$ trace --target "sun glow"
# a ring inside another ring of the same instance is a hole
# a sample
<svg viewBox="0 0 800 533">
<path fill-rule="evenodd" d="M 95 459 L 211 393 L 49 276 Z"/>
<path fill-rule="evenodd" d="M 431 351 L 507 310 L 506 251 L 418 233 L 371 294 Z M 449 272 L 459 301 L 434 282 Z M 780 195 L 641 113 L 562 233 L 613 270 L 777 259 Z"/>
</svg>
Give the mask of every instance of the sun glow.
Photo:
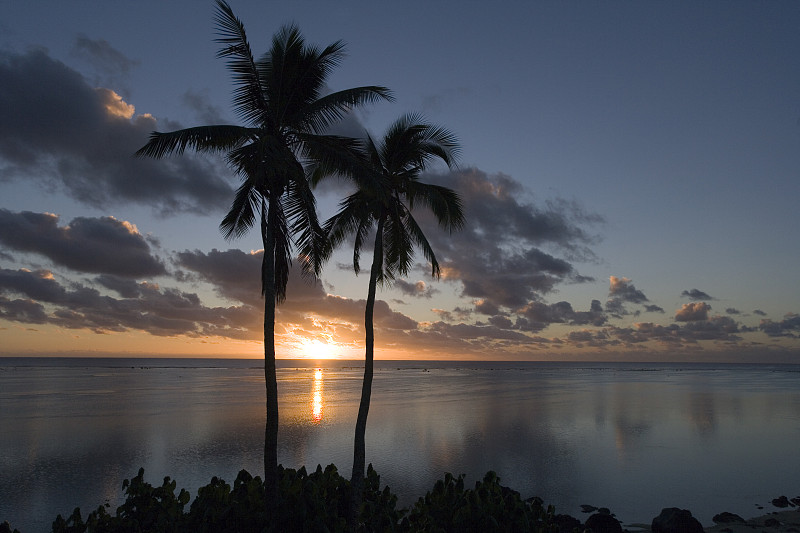
<svg viewBox="0 0 800 533">
<path fill-rule="evenodd" d="M 302 357 L 312 359 L 332 359 L 337 357 L 337 354 L 335 350 L 335 346 L 319 340 L 317 339 L 305 341 L 300 345 L 300 350 Z"/>
</svg>

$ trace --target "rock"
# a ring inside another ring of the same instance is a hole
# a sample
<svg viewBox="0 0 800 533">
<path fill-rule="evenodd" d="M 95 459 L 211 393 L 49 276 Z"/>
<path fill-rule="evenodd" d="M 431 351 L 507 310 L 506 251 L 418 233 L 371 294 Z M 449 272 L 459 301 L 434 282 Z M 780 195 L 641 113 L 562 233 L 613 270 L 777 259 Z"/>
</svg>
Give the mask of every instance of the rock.
<svg viewBox="0 0 800 533">
<path fill-rule="evenodd" d="M 776 507 L 783 508 L 785 508 L 789 506 L 789 501 L 787 497 L 785 496 L 781 496 L 772 500 L 772 504 Z"/>
<path fill-rule="evenodd" d="M 651 525 L 651 529 L 653 533 L 704 533 L 704 529 L 698 520 L 694 518 L 689 510 L 674 508 L 663 508 L 659 516 L 654 518 Z"/>
<path fill-rule="evenodd" d="M 557 527 L 559 533 L 572 533 L 574 529 L 583 530 L 582 525 L 580 520 L 569 515 L 563 514 L 559 514 L 554 517 L 553 522 Z"/>
<path fill-rule="evenodd" d="M 4 521 L 0 526 L 0 533 L 11 533 L 11 529 L 10 525 L 8 521 Z"/>
<path fill-rule="evenodd" d="M 773 518 L 769 518 L 764 521 L 764 526 L 769 527 L 776 528 L 780 527 L 781 523 L 777 519 Z"/>
<path fill-rule="evenodd" d="M 622 528 L 620 522 L 615 518 L 609 514 L 596 513 L 590 516 L 585 523 L 585 528 L 590 530 L 594 533 L 622 533 Z"/>
<path fill-rule="evenodd" d="M 789 501 L 796 505 L 800 506 L 800 496 L 792 498 Z"/>
<path fill-rule="evenodd" d="M 724 512 L 716 515 L 712 518 L 713 522 L 720 524 L 725 523 L 745 523 L 745 520 L 737 514 L 726 512 Z"/>
</svg>

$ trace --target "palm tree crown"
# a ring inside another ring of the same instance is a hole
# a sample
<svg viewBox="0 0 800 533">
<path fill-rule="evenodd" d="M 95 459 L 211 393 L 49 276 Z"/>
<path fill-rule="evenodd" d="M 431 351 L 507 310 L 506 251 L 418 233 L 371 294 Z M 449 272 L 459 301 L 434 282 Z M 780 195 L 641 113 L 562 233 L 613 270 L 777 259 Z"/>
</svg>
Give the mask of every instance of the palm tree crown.
<svg viewBox="0 0 800 533">
<path fill-rule="evenodd" d="M 326 78 L 344 57 L 344 43 L 338 41 L 322 49 L 307 44 L 295 24 L 285 26 L 273 36 L 270 50 L 257 60 L 253 57 L 243 24 L 224 0 L 217 0 L 216 23 L 219 35 L 216 41 L 222 44 L 218 57 L 225 58 L 234 83 L 233 102 L 236 113 L 245 125 L 217 125 L 193 127 L 167 133 L 153 132 L 148 143 L 138 151 L 136 155 L 160 158 L 170 154 L 181 154 L 188 148 L 201 152 L 224 153 L 228 162 L 242 179 L 231 207 L 220 226 L 226 238 L 240 237 L 254 225 L 257 212 L 276 208 L 275 225 L 270 226 L 275 238 L 275 288 L 278 301 L 284 300 L 293 245 L 308 252 L 302 256 L 304 271 L 319 272 L 322 235 L 317 219 L 314 198 L 308 185 L 304 163 L 316 162 L 332 166 L 356 145 L 352 139 L 323 134 L 327 129 L 354 107 L 382 99 L 391 99 L 390 91 L 384 87 L 366 86 L 323 95 Z"/>
<path fill-rule="evenodd" d="M 377 145 L 370 135 L 365 140 L 362 167 L 350 176 L 359 189 L 341 202 L 339 212 L 326 223 L 325 228 L 329 241 L 328 254 L 348 236 L 355 235 L 353 263 L 355 272 L 360 273 L 360 252 L 368 235 L 376 224 L 381 230 L 383 253 L 377 281 L 381 283 L 392 280 L 398 275 L 406 275 L 413 264 L 414 245 L 418 246 L 431 265 L 433 276 L 440 276 L 440 268 L 433 250 L 412 213 L 415 207 L 429 208 L 440 226 L 451 231 L 459 229 L 464 225 L 463 207 L 457 193 L 446 187 L 420 182 L 419 175 L 434 158 L 439 158 L 452 168 L 459 150 L 455 136 L 445 129 L 425 123 L 419 115 L 409 113 L 396 121 Z"/>
</svg>

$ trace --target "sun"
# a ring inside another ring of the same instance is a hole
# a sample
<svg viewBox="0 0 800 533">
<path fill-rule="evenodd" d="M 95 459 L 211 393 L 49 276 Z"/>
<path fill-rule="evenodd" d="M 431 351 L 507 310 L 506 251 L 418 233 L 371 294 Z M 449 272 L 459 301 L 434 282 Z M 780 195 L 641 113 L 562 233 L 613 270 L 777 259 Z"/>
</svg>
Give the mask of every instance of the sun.
<svg viewBox="0 0 800 533">
<path fill-rule="evenodd" d="M 321 341 L 317 339 L 307 340 L 302 343 L 300 347 L 300 351 L 303 358 L 314 359 L 331 359 L 336 358 L 335 347 L 327 343 Z"/>
</svg>

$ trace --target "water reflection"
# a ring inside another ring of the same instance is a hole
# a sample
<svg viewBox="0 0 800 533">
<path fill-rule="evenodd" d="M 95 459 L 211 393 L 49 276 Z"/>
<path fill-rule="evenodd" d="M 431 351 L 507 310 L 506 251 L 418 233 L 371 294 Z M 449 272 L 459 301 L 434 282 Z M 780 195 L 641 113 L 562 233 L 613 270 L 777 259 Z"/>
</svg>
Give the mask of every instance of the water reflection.
<svg viewBox="0 0 800 533">
<path fill-rule="evenodd" d="M 320 423 L 323 418 L 323 410 L 324 406 L 323 401 L 323 373 L 321 369 L 317 369 L 314 374 L 314 379 L 312 391 L 312 398 L 311 402 L 312 406 L 312 418 L 315 423 Z"/>
</svg>

